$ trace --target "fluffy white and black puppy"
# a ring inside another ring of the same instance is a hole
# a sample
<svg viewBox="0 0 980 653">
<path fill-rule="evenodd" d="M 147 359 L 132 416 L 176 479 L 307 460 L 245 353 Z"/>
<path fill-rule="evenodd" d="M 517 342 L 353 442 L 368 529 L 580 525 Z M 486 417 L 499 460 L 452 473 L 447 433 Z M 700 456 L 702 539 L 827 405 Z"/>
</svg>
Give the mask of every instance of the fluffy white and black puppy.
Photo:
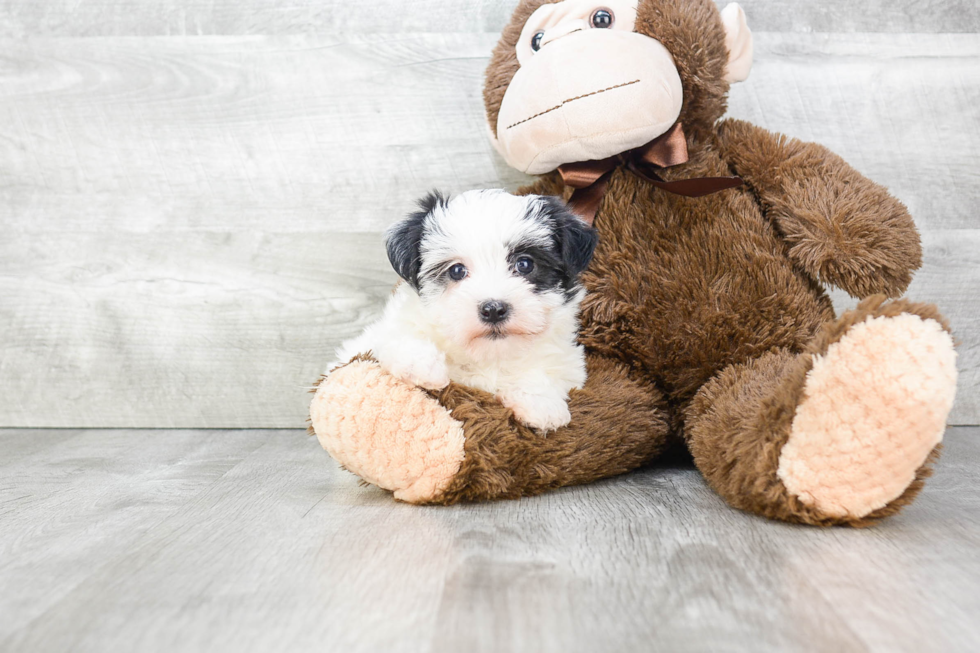
<svg viewBox="0 0 980 653">
<path fill-rule="evenodd" d="M 568 392 L 585 384 L 586 372 L 583 348 L 577 343 L 578 309 L 584 295 L 578 277 L 589 263 L 598 240 L 595 231 L 567 209 L 559 199 L 540 196 L 515 196 L 500 190 L 478 190 L 447 199 L 434 192 L 419 202 L 421 210 L 393 226 L 386 234 L 387 253 L 395 270 L 405 282 L 396 289 L 380 320 L 338 349 L 338 365 L 358 354 L 371 352 L 383 368 L 399 378 L 429 389 L 441 389 L 452 381 L 494 393 L 525 424 L 548 432 L 569 423 Z"/>
</svg>

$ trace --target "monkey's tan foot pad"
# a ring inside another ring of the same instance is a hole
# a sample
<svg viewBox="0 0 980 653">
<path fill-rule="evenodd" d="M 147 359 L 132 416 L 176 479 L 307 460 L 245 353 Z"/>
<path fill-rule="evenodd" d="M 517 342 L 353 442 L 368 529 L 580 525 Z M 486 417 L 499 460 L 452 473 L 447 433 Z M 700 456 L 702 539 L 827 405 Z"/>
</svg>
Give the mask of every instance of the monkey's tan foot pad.
<svg viewBox="0 0 980 653">
<path fill-rule="evenodd" d="M 791 494 L 829 516 L 859 518 L 883 507 L 903 494 L 933 449 L 941 442 L 956 390 L 955 352 L 952 339 L 938 322 L 907 313 L 892 317 L 875 317 L 855 325 L 815 360 L 805 382 L 803 399 L 794 418 L 789 438 L 780 455 L 778 475 Z"/>
<path fill-rule="evenodd" d="M 423 503 L 433 499 L 446 490 L 460 468 L 464 453 L 463 427 L 441 404 L 421 389 L 392 377 L 374 361 L 357 360 L 332 372 L 319 386 L 310 407 L 311 422 L 320 443 L 331 456 L 347 469 L 374 485 L 394 492 L 395 498 L 411 503 Z"/>
</svg>

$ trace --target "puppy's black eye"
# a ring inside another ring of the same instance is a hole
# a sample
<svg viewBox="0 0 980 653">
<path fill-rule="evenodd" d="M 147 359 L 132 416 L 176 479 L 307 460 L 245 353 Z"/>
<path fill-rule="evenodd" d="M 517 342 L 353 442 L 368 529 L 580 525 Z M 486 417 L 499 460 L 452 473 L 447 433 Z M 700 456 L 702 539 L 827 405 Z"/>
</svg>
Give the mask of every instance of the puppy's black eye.
<svg viewBox="0 0 980 653">
<path fill-rule="evenodd" d="M 467 276 L 467 269 L 463 264 L 457 263 L 450 268 L 448 273 L 450 278 L 454 281 L 460 281 Z"/>
<path fill-rule="evenodd" d="M 540 31 L 535 33 L 531 41 L 531 47 L 534 52 L 540 50 L 541 44 L 542 39 L 544 35 L 544 31 Z"/>
<path fill-rule="evenodd" d="M 515 268 L 518 273 L 522 275 L 526 275 L 531 273 L 534 269 L 534 263 L 533 259 L 526 257 L 520 257 L 516 263 Z"/>
<path fill-rule="evenodd" d="M 614 19 L 612 12 L 607 9 L 603 8 L 595 11 L 591 17 L 591 25 L 595 28 L 609 28 L 612 26 Z"/>
</svg>

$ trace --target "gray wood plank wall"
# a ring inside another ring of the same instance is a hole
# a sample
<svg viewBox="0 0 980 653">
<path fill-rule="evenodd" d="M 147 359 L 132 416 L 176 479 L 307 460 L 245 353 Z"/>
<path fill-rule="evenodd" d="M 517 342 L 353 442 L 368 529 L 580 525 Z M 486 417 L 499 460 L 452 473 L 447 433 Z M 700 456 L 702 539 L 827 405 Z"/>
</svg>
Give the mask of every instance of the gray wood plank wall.
<svg viewBox="0 0 980 653">
<path fill-rule="evenodd" d="M 274 35 L 309 33 L 499 32 L 507 23 L 517 0 L 311 0 L 162 0 L 92 0 L 85 2 L 73 0 L 0 0 L 0 36 L 81 36 Z M 756 31 L 928 33 L 975 33 L 980 25 L 980 2 L 968 0 L 740 0 Z"/>
<path fill-rule="evenodd" d="M 455 192 L 475 187 L 515 186 L 524 180 L 495 156 L 486 140 L 480 91 L 489 52 L 514 0 L 342 3 L 329 0 L 267 1 L 160 0 L 149 3 L 1 0 L 0 5 L 0 426 L 301 427 L 306 416 L 305 387 L 317 376 L 334 346 L 373 318 L 394 280 L 380 245 L 380 232 L 432 186 Z M 908 203 L 923 233 L 927 260 L 909 296 L 938 303 L 951 318 L 960 342 L 961 388 L 953 423 L 980 424 L 980 172 L 980 4 L 974 2 L 745 0 L 758 43 L 753 77 L 732 90 L 729 114 L 833 148 Z"/>
</svg>

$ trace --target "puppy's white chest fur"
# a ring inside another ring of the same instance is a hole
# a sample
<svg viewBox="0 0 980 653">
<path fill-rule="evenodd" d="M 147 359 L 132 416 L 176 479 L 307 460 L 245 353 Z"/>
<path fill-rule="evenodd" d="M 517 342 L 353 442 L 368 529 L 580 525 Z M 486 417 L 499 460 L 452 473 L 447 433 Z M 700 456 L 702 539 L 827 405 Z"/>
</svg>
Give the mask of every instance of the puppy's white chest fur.
<svg viewBox="0 0 980 653">
<path fill-rule="evenodd" d="M 584 350 L 577 342 L 578 310 L 585 292 L 578 286 L 578 275 L 589 261 L 596 242 L 595 233 L 553 198 L 517 197 L 498 191 L 473 191 L 448 201 L 436 196 L 423 202 L 423 211 L 396 225 L 388 234 L 387 247 L 392 264 L 406 282 L 398 287 L 386 306 L 382 318 L 337 351 L 337 364 L 345 363 L 357 354 L 371 352 L 386 370 L 405 381 L 430 389 L 441 389 L 451 381 L 493 393 L 526 424 L 547 431 L 567 424 L 571 418 L 567 404 L 569 390 L 583 387 L 586 377 Z"/>
<path fill-rule="evenodd" d="M 453 382 L 480 389 L 495 395 L 524 423 L 543 430 L 553 430 L 568 423 L 571 417 L 567 405 L 569 391 L 583 387 L 586 379 L 584 349 L 576 341 L 578 323 L 577 312 L 583 293 L 553 310 L 549 326 L 539 334 L 509 336 L 478 344 L 477 355 L 443 334 L 439 326 L 428 320 L 425 308 L 414 290 L 406 284 L 401 284 L 387 305 L 382 319 L 370 327 L 360 336 L 343 344 L 337 353 L 337 364 L 343 364 L 358 354 L 370 352 L 388 372 L 408 382 L 429 389 L 440 389 Z"/>
</svg>

